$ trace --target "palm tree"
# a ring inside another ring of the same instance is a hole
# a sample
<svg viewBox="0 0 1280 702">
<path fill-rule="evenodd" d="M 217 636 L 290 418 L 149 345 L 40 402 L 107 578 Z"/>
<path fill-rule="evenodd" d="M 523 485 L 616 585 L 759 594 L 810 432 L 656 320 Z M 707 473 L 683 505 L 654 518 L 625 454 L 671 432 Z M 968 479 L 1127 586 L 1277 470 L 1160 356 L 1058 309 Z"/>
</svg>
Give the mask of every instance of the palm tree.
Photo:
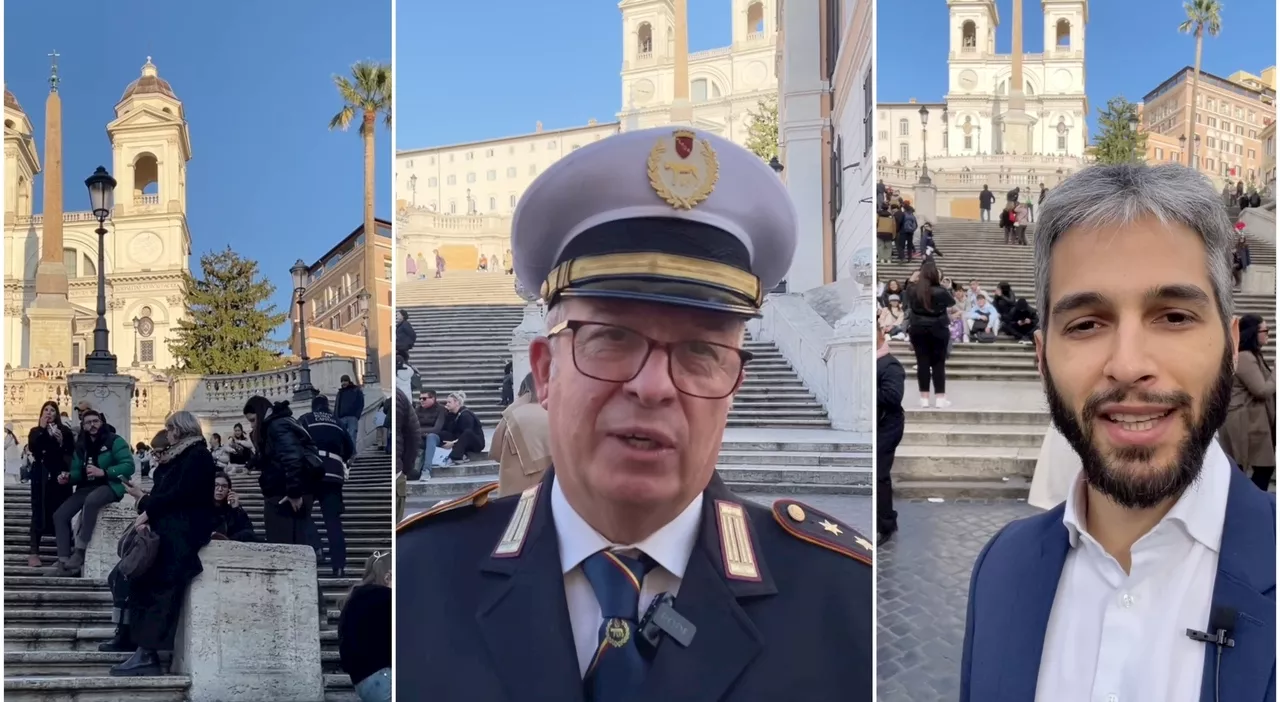
<svg viewBox="0 0 1280 702">
<path fill-rule="evenodd" d="M 1203 38 L 1206 31 L 1211 36 L 1217 36 L 1221 30 L 1221 17 L 1222 5 L 1219 0 L 1188 0 L 1183 4 L 1187 19 L 1179 25 L 1179 32 L 1184 33 L 1193 33 L 1196 40 L 1195 64 L 1191 82 L 1190 109 L 1186 131 L 1187 145 L 1192 148 L 1188 153 L 1187 165 L 1192 165 L 1192 159 L 1195 155 L 1194 143 L 1196 122 L 1196 102 L 1201 65 Z"/>
<path fill-rule="evenodd" d="M 343 102 L 341 110 L 330 120 L 329 130 L 339 129 L 346 131 L 359 115 L 359 132 L 364 144 L 364 204 L 363 218 L 365 269 L 365 288 L 370 296 L 368 307 L 366 375 L 376 377 L 379 373 L 381 351 L 378 347 L 379 332 L 382 328 L 378 313 L 380 298 L 375 284 L 381 277 L 381 259 L 377 247 L 377 229 L 374 212 L 375 182 L 375 135 L 378 117 L 382 115 L 387 129 L 391 127 L 392 89 L 391 66 L 370 61 L 359 61 L 351 67 L 351 76 L 334 75 L 334 83 Z"/>
</svg>

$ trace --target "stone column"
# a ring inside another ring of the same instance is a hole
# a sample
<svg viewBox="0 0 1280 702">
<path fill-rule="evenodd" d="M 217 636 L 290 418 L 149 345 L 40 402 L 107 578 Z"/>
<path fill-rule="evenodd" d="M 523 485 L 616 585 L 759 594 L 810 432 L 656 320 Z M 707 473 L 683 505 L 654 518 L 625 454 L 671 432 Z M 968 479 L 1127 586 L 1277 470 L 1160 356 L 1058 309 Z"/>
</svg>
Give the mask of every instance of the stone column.
<svg viewBox="0 0 1280 702">
<path fill-rule="evenodd" d="M 937 226 L 937 187 L 931 183 L 917 183 L 914 187 L 914 199 L 913 204 L 918 224 L 918 228 L 927 221 Z"/>
<path fill-rule="evenodd" d="M 827 406 L 832 428 L 867 433 L 874 431 L 873 413 L 874 401 L 873 387 L 874 379 L 875 312 L 874 289 L 870 263 L 855 267 L 855 280 L 858 286 L 852 310 L 835 324 L 824 355 L 827 365 L 831 396 Z"/>
<path fill-rule="evenodd" d="M 1031 152 L 1033 145 L 1032 128 L 1036 120 L 1026 112 L 1024 86 L 1025 82 L 1023 68 L 1023 24 L 1021 0 L 1014 0 L 1012 15 L 1012 64 L 1007 111 L 1003 119 L 1004 132 L 1002 139 L 1002 151 L 1006 153 L 1027 154 Z"/>
<path fill-rule="evenodd" d="M 319 639 L 319 593 L 314 552 L 309 546 L 213 541 L 199 552 L 204 571 L 193 580 L 184 597 L 172 663 L 173 674 L 190 676 L 189 698 L 193 702 L 309 702 L 325 699 Z"/>
<path fill-rule="evenodd" d="M 529 343 L 543 332 L 544 322 L 544 312 L 540 303 L 536 302 L 529 302 L 524 309 L 524 316 L 522 322 L 513 332 L 512 340 L 509 348 L 511 353 L 513 366 L 513 381 L 516 391 L 527 374 L 531 372 L 531 365 L 529 351 Z"/>
<path fill-rule="evenodd" d="M 88 579 L 106 579 L 110 572 L 120 560 L 117 551 L 118 542 L 123 535 L 133 524 L 137 517 L 136 499 L 126 494 L 120 502 L 107 505 L 100 510 L 95 526 L 94 534 L 86 550 L 82 576 Z M 73 520 L 73 533 L 78 531 L 81 513 L 77 513 Z M 136 474 L 133 479 L 139 479 Z"/>
<path fill-rule="evenodd" d="M 675 49 L 673 78 L 674 84 L 674 97 L 671 109 L 671 123 L 675 125 L 692 125 L 693 118 L 689 95 L 690 88 L 688 66 L 689 53 L 688 48 L 688 0 L 674 0 L 674 12 Z"/>
<path fill-rule="evenodd" d="M 77 373 L 68 375 L 67 380 L 73 405 L 78 405 L 81 401 L 87 402 L 91 408 L 100 412 L 105 416 L 107 422 L 116 428 L 118 434 L 132 446 L 131 433 L 131 425 L 134 389 L 137 381 L 133 376 L 117 374 Z"/>
</svg>

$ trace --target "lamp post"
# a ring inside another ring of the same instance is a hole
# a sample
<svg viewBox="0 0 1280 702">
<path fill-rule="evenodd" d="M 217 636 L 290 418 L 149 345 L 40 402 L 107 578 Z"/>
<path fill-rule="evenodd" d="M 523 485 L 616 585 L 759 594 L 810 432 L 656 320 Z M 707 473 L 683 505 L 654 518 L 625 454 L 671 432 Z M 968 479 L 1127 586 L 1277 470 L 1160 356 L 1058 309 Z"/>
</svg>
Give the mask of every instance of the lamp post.
<svg viewBox="0 0 1280 702">
<path fill-rule="evenodd" d="M 785 168 L 779 160 L 775 154 L 770 160 L 768 164 L 771 169 L 780 176 Z"/>
<path fill-rule="evenodd" d="M 1131 113 L 1128 120 L 1132 141 L 1131 160 L 1138 161 L 1138 151 L 1139 147 L 1138 140 L 1138 133 L 1140 121 L 1136 113 Z"/>
<path fill-rule="evenodd" d="M 1186 165 L 1190 165 L 1186 150 L 1186 133 L 1179 135 L 1178 139 L 1180 146 L 1180 160 Z"/>
<path fill-rule="evenodd" d="M 308 267 L 304 261 L 300 259 L 290 269 L 294 286 L 294 292 L 298 313 L 299 341 L 301 362 L 299 384 L 293 395 L 293 401 L 299 403 L 308 402 L 318 393 L 311 383 L 309 361 L 305 334 L 304 295 L 306 290 Z"/>
<path fill-rule="evenodd" d="M 416 174 L 412 174 L 409 179 L 409 182 L 411 194 L 411 204 L 416 207 L 416 188 L 417 178 Z"/>
<path fill-rule="evenodd" d="M 927 128 L 929 113 L 928 107 L 922 105 L 918 111 L 920 116 L 922 128 L 922 150 L 923 164 L 919 184 L 926 185 L 931 184 L 931 179 L 928 174 L 927 161 Z"/>
<path fill-rule="evenodd" d="M 1200 165 L 1199 158 L 1199 151 L 1201 139 L 1200 135 L 1198 133 L 1194 135 L 1192 152 L 1192 156 L 1194 167 L 1198 170 Z"/>
<path fill-rule="evenodd" d="M 99 166 L 85 182 L 90 194 L 92 212 L 98 221 L 98 226 L 95 232 L 98 236 L 98 250 L 97 273 L 98 272 L 96 318 L 93 336 L 94 348 L 86 359 L 85 366 L 86 372 L 104 374 L 117 374 L 117 359 L 109 350 L 109 334 L 105 318 L 106 309 L 105 284 L 105 219 L 110 216 L 114 203 L 114 189 L 117 183 L 103 166 Z"/>
<path fill-rule="evenodd" d="M 368 324 L 370 304 L 373 304 L 372 296 L 367 288 L 358 293 L 358 298 L 361 312 L 365 319 L 366 355 L 363 381 L 363 385 L 377 385 L 379 381 L 379 359 L 372 343 L 373 336 L 377 332 Z"/>
</svg>

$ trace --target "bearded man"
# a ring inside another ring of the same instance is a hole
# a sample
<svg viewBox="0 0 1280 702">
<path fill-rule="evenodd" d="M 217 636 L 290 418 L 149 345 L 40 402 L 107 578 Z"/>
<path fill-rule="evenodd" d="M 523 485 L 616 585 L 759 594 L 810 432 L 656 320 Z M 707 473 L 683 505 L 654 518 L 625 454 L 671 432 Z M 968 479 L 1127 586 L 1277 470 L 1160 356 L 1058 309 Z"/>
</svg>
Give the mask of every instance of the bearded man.
<svg viewBox="0 0 1280 702">
<path fill-rule="evenodd" d="M 1046 197 L 1036 235 L 1036 299 L 1042 323 L 1035 335 L 1037 358 L 1054 424 L 1078 455 L 1083 468 L 1063 505 L 1004 527 L 980 553 L 972 574 L 962 666 L 961 701 L 1012 702 L 1275 700 L 1275 495 L 1259 490 L 1227 457 L 1213 438 L 1226 417 L 1238 347 L 1238 322 L 1232 315 L 1231 224 L 1218 196 L 1203 175 L 1179 165 L 1091 167 L 1069 178 Z"/>
</svg>

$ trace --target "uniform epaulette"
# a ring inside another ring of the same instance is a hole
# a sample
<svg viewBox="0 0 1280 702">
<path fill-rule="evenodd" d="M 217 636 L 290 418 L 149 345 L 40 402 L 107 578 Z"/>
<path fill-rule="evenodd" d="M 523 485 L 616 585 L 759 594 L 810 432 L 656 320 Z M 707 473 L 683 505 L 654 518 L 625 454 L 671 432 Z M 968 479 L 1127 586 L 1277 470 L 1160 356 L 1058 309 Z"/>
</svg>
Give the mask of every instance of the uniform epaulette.
<svg viewBox="0 0 1280 702">
<path fill-rule="evenodd" d="M 498 488 L 498 483 L 494 482 L 486 485 L 464 496 L 449 500 L 445 500 L 423 511 L 406 518 L 397 525 L 396 532 L 400 534 L 412 526 L 437 515 L 465 508 L 479 509 L 487 505 L 493 492 Z"/>
<path fill-rule="evenodd" d="M 873 561 L 873 545 L 862 534 L 831 516 L 797 501 L 789 499 L 781 499 L 774 502 L 772 508 L 775 519 L 787 533 L 801 540 L 841 554 L 870 565 Z"/>
</svg>

